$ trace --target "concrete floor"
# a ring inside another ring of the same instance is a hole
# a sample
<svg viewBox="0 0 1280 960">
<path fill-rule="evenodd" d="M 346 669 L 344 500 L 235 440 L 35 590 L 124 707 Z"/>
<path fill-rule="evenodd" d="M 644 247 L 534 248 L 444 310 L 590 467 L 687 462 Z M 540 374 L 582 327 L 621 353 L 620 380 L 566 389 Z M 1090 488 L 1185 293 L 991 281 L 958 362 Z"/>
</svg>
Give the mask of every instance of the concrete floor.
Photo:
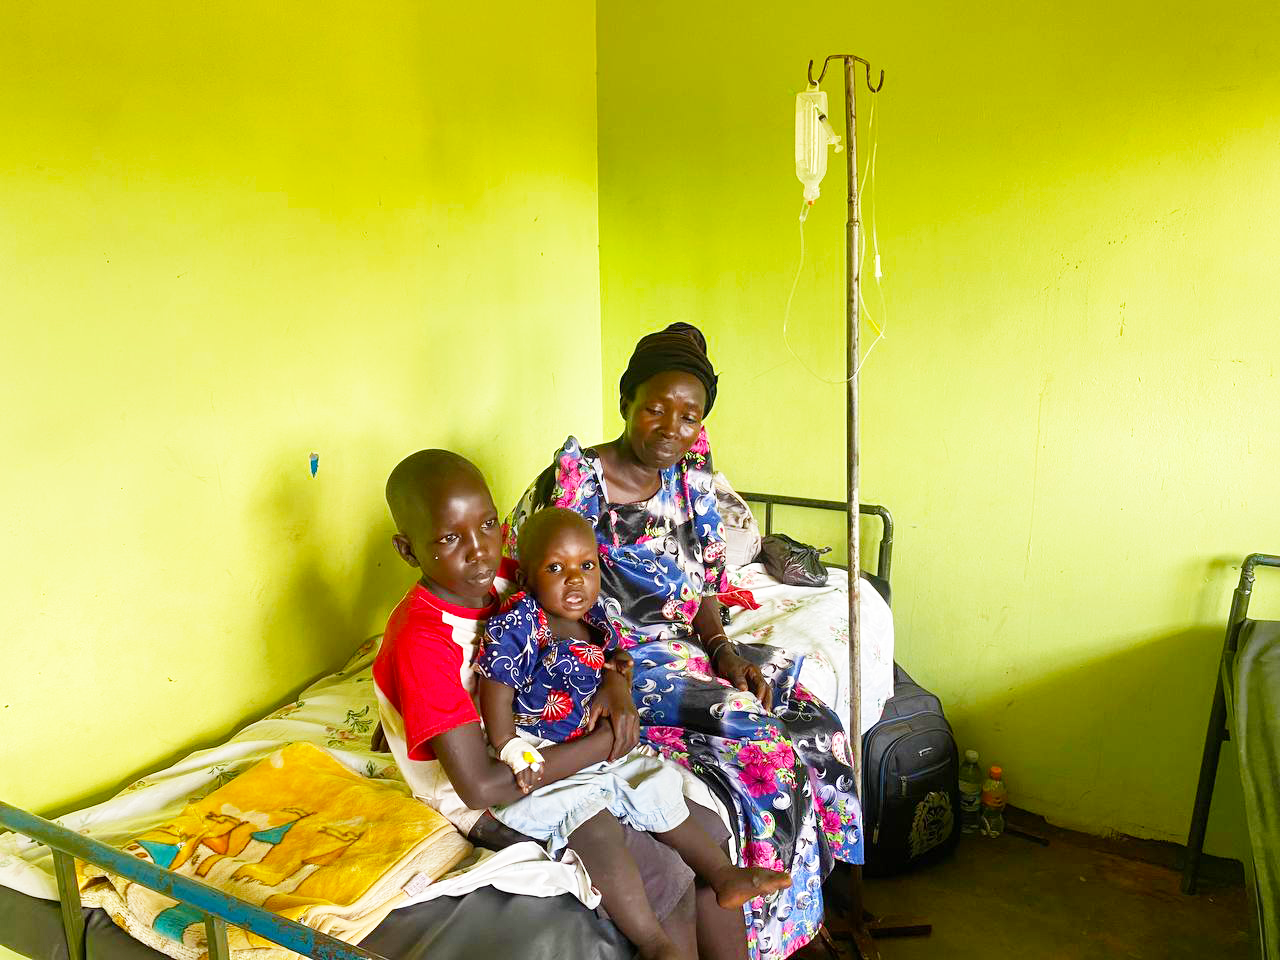
<svg viewBox="0 0 1280 960">
<path fill-rule="evenodd" d="M 919 915 L 934 923 L 931 937 L 877 940 L 882 960 L 915 960 L 919 958 L 1007 958 L 1021 960 L 1089 960 L 1105 958 L 1139 958 L 1143 960 L 1251 960 L 1245 888 L 1221 876 L 1202 884 L 1199 895 L 1188 898 L 1179 892 L 1179 875 L 1171 866 L 1131 859 L 1105 849 L 1116 844 L 1049 828 L 1037 831 L 1051 840 L 1047 847 L 1008 834 L 996 839 L 965 836 L 952 860 L 902 877 L 865 881 L 866 908 L 880 915 Z"/>
</svg>

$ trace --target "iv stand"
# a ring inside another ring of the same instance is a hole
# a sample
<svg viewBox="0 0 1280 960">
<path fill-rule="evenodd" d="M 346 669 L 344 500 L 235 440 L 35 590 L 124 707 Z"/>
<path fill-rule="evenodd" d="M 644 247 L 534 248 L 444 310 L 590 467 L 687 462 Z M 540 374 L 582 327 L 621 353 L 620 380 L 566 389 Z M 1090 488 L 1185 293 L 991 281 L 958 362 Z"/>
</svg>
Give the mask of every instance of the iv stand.
<svg viewBox="0 0 1280 960">
<path fill-rule="evenodd" d="M 813 60 L 808 65 L 809 84 L 820 84 L 831 60 L 843 60 L 845 77 L 847 198 L 846 255 L 847 296 L 846 300 L 847 470 L 847 530 L 849 585 L 849 667 L 851 703 L 847 726 L 854 782 L 860 792 L 862 781 L 862 758 L 860 728 L 861 674 L 860 599 L 859 470 L 858 390 L 859 340 L 860 225 L 857 187 L 855 85 L 855 63 L 864 65 L 867 88 L 877 94 L 885 82 L 882 69 L 877 86 L 871 86 L 869 62 L 852 54 L 827 56 L 816 82 L 812 76 Z M 877 918 L 864 911 L 862 867 L 854 864 L 849 869 L 847 918 L 843 923 L 830 918 L 825 921 L 827 947 L 833 949 L 832 937 L 849 940 L 860 960 L 881 960 L 874 937 L 928 935 L 933 925 L 918 918 Z"/>
</svg>

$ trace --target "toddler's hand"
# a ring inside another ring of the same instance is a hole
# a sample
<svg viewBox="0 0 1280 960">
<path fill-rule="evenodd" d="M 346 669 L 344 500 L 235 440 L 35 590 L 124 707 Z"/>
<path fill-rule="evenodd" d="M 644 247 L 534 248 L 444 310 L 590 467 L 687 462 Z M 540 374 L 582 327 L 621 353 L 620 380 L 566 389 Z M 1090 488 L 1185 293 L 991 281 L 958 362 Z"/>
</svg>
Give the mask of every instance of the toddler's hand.
<svg viewBox="0 0 1280 960">
<path fill-rule="evenodd" d="M 618 650 L 613 655 L 605 664 L 604 669 L 610 670 L 615 672 L 630 682 L 632 677 L 634 661 L 630 654 L 624 651 Z"/>
<path fill-rule="evenodd" d="M 613 733 L 614 741 L 608 760 L 615 760 L 631 751 L 639 742 L 639 717 L 632 697 L 629 679 L 617 673 L 608 673 L 602 676 L 601 684 L 592 702 L 588 716 L 588 730 L 594 730 L 601 716 L 608 716 Z"/>
<path fill-rule="evenodd" d="M 526 794 L 538 783 L 542 780 L 544 759 L 536 747 L 519 736 L 514 736 L 503 745 L 499 753 L 499 758 L 510 767 L 522 792 Z"/>
<path fill-rule="evenodd" d="M 530 766 L 522 770 L 515 774 L 516 782 L 518 787 L 523 794 L 527 795 L 541 783 L 543 779 L 543 767 L 539 765 L 536 767 Z"/>
</svg>

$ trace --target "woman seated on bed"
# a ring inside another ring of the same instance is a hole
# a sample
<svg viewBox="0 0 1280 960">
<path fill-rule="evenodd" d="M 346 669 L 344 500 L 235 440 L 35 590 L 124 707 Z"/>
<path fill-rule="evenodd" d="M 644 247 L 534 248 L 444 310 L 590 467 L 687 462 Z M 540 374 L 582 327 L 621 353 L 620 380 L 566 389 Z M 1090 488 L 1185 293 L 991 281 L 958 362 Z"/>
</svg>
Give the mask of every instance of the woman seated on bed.
<svg viewBox="0 0 1280 960">
<path fill-rule="evenodd" d="M 550 506 L 572 509 L 592 523 L 601 554 L 601 596 L 635 662 L 633 690 L 645 740 L 707 784 L 732 814 L 742 864 L 790 871 L 794 884 L 772 900 L 748 903 L 748 941 L 753 957 L 786 958 L 816 934 L 823 917 L 821 885 L 836 859 L 861 863 L 860 816 L 843 729 L 835 714 L 795 683 L 795 664 L 776 648 L 736 647 L 725 637 L 717 595 L 724 581 L 724 542 L 712 484 L 711 455 L 702 422 L 715 402 L 717 382 L 701 332 L 689 324 L 677 323 L 641 339 L 620 382 L 620 409 L 626 425 L 618 438 L 585 449 L 571 436 L 526 492 L 507 521 L 506 549 L 513 557 L 520 527 L 532 513 Z"/>
</svg>

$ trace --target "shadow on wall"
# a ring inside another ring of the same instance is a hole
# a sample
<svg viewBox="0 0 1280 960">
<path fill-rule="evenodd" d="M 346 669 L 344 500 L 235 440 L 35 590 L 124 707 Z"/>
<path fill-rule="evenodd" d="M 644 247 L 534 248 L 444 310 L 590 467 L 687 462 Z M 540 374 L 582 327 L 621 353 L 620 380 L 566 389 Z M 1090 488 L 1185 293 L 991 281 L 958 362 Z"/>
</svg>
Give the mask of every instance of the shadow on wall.
<svg viewBox="0 0 1280 960">
<path fill-rule="evenodd" d="M 259 636 L 262 669 L 270 676 L 282 675 L 287 679 L 324 674 L 342 663 L 359 644 L 377 631 L 407 583 L 406 569 L 390 545 L 391 525 L 383 504 L 381 485 L 355 496 L 342 496 L 341 484 L 350 477 L 340 477 L 331 485 L 298 478 L 295 462 L 277 464 L 268 474 L 274 479 L 250 510 L 260 547 L 277 555 L 271 566 L 284 574 L 280 581 L 260 585 L 262 622 Z M 361 504 L 357 522 L 341 515 L 345 506 L 339 499 Z M 345 530 L 363 530 L 358 547 L 346 541 Z"/>
<path fill-rule="evenodd" d="M 279 572 L 277 579 L 256 581 L 239 602 L 261 614 L 255 624 L 252 613 L 241 618 L 246 630 L 257 630 L 257 642 L 236 646 L 236 656 L 266 676 L 271 687 L 282 691 L 269 700 L 250 705 L 248 713 L 217 733 L 150 761 L 112 786 L 68 801 L 41 815 L 53 817 L 106 800 L 147 773 L 170 766 L 191 753 L 220 744 L 238 730 L 294 699 L 309 684 L 338 668 L 365 639 L 377 633 L 414 576 L 390 546 L 392 527 L 383 502 L 380 480 L 369 495 L 346 496 L 342 484 L 366 485 L 356 474 L 327 485 L 298 479 L 297 458 L 292 456 L 263 471 L 270 479 L 247 508 L 249 549 L 271 554 L 259 568 Z M 357 547 L 340 539 L 351 529 L 364 530 Z M 235 692 L 211 688 L 210 697 L 234 698 Z M 350 517 L 350 503 L 359 503 L 358 520 Z"/>
<path fill-rule="evenodd" d="M 978 748 L 983 765 L 1004 764 L 1012 802 L 1066 827 L 1097 833 L 1111 831 L 1184 843 L 1193 803 L 1223 631 L 1213 626 L 1197 626 L 1132 642 L 1116 653 L 1033 679 L 1020 680 L 1016 664 L 1009 666 L 1006 692 L 969 703 L 945 703 L 961 749 Z M 1242 857 L 1247 843 L 1242 796 L 1234 752 L 1224 749 L 1209 827 L 1208 844 L 1217 854 Z M 906 666 L 927 687 L 931 668 Z"/>
</svg>

